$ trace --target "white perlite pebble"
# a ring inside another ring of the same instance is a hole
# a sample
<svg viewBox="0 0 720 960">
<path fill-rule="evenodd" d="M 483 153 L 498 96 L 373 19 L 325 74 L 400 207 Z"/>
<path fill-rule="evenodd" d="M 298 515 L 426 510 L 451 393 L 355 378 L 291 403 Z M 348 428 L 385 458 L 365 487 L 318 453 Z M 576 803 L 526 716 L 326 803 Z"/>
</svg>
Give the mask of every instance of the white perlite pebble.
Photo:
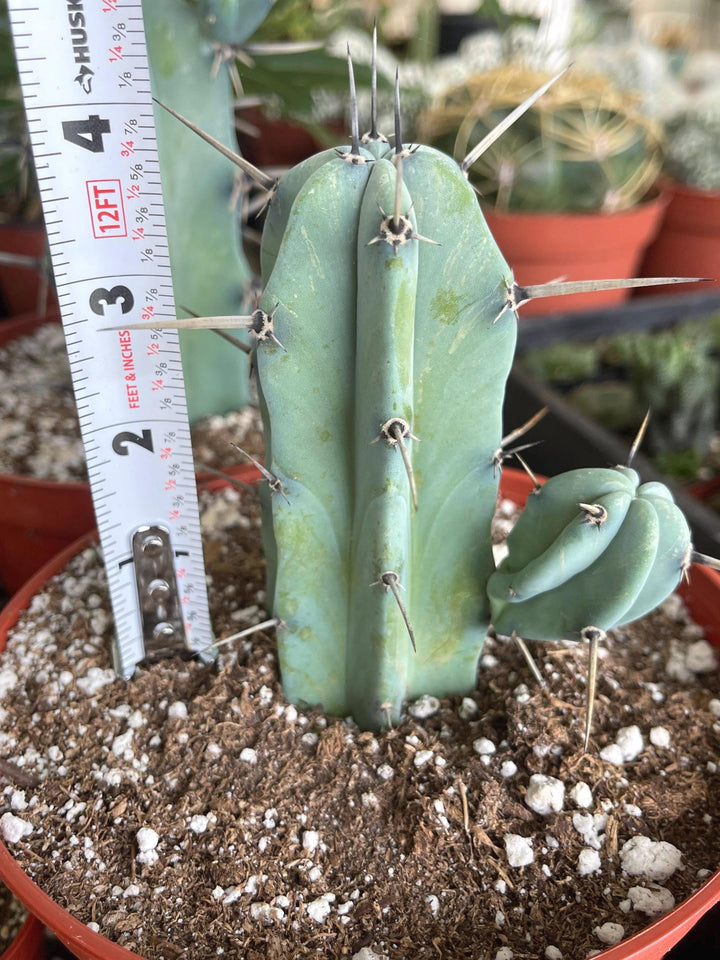
<svg viewBox="0 0 720 960">
<path fill-rule="evenodd" d="M 654 885 L 650 888 L 640 887 L 633 887 L 628 890 L 628 896 L 634 910 L 651 916 L 653 916 L 669 912 L 675 905 L 675 899 L 671 892 L 663 887 Z"/>
<path fill-rule="evenodd" d="M 421 767 L 428 763 L 433 757 L 433 750 L 420 750 L 415 753 L 413 760 L 414 765 L 417 767 Z"/>
<path fill-rule="evenodd" d="M 246 747 L 241 750 L 239 757 L 241 761 L 246 763 L 253 764 L 257 763 L 257 753 L 255 749 Z"/>
<path fill-rule="evenodd" d="M 528 865 L 534 861 L 534 853 L 532 847 L 532 839 L 523 837 L 517 834 L 505 833 L 504 840 L 509 866 L 517 868 Z"/>
<path fill-rule="evenodd" d="M 154 864 L 159 858 L 156 851 L 159 841 L 159 835 L 153 828 L 143 827 L 136 832 L 136 840 L 139 852 L 136 859 L 141 863 L 150 866 Z"/>
<path fill-rule="evenodd" d="M 598 851 L 588 847 L 582 849 L 578 856 L 577 867 L 577 873 L 581 876 L 587 876 L 593 873 L 602 871 L 601 860 Z"/>
<path fill-rule="evenodd" d="M 563 809 L 564 804 L 565 786 L 563 782 L 553 777 L 541 774 L 533 774 L 530 779 L 525 798 L 525 804 L 535 812 L 541 815 L 547 815 L 559 812 Z"/>
<path fill-rule="evenodd" d="M 433 716 L 440 709 L 440 702 L 436 697 L 426 694 L 416 700 L 408 709 L 408 713 L 415 719 L 424 719 Z"/>
<path fill-rule="evenodd" d="M 650 742 L 657 747 L 667 749 L 670 745 L 670 732 L 664 727 L 659 726 L 651 728 L 649 736 Z"/>
<path fill-rule="evenodd" d="M 593 804 L 593 798 L 591 789 L 585 781 L 580 781 L 573 786 L 569 792 L 570 799 L 580 808 L 590 808 Z"/>
<path fill-rule="evenodd" d="M 463 719 L 467 720 L 476 716 L 478 712 L 478 707 L 476 702 L 471 698 L 465 696 L 462 700 L 459 710 L 459 716 Z"/>
<path fill-rule="evenodd" d="M 327 893 L 318 898 L 307 905 L 307 913 L 316 923 L 324 923 L 331 911 L 331 905 L 335 898 L 335 894 Z"/>
<path fill-rule="evenodd" d="M 633 837 L 622 845 L 619 854 L 623 871 L 630 876 L 642 876 L 652 880 L 662 882 L 683 866 L 681 852 L 673 845 L 665 841 L 653 841 L 647 837 L 642 835 Z"/>
<path fill-rule="evenodd" d="M 85 676 L 81 677 L 76 680 L 76 686 L 82 693 L 89 697 L 93 697 L 104 687 L 114 682 L 116 678 L 115 670 L 109 668 L 105 670 L 98 667 L 90 667 Z"/>
<path fill-rule="evenodd" d="M 377 770 L 378 776 L 383 780 L 388 780 L 392 779 L 394 775 L 394 771 L 393 767 L 388 764 L 382 764 Z"/>
<path fill-rule="evenodd" d="M 317 848 L 320 840 L 319 835 L 316 831 L 307 830 L 302 833 L 302 848 L 308 853 L 313 853 Z"/>
<path fill-rule="evenodd" d="M 175 719 L 185 719 L 188 715 L 187 705 L 181 701 L 175 701 L 168 708 L 168 717 Z"/>
<path fill-rule="evenodd" d="M 204 815 L 193 815 L 190 820 L 189 829 L 196 834 L 204 833 L 207 829 L 209 822 L 208 817 Z"/>
<path fill-rule="evenodd" d="M 364 947 L 359 951 L 353 955 L 352 960 L 386 960 L 387 955 L 383 953 L 375 953 L 371 947 Z"/>
<path fill-rule="evenodd" d="M 508 779 L 512 777 L 516 774 L 518 769 L 516 764 L 512 760 L 503 762 L 500 768 L 500 775 L 504 778 Z"/>
<path fill-rule="evenodd" d="M 475 740 L 473 743 L 473 748 L 476 753 L 482 756 L 485 755 L 493 755 L 496 751 L 496 746 L 490 739 L 483 737 Z"/>
<path fill-rule="evenodd" d="M 11 813 L 5 813 L 0 819 L 0 834 L 6 843 L 16 843 L 33 832 L 32 825 Z"/>
<path fill-rule="evenodd" d="M 720 699 L 713 698 L 709 702 L 708 707 L 713 716 L 720 718 Z"/>
<path fill-rule="evenodd" d="M 545 960 L 562 960 L 563 955 L 561 951 L 555 945 L 550 945 L 546 947 L 544 954 Z"/>
<path fill-rule="evenodd" d="M 621 749 L 624 761 L 633 761 L 643 751 L 644 747 L 643 738 L 639 727 L 636 725 L 620 728 L 617 733 L 615 742 Z"/>
<path fill-rule="evenodd" d="M 622 750 L 617 744 L 610 744 L 601 749 L 599 755 L 602 760 L 619 766 L 623 765 L 624 761 Z"/>
<path fill-rule="evenodd" d="M 607 945 L 614 945 L 620 942 L 623 938 L 625 934 L 624 928 L 621 924 L 610 922 L 606 922 L 600 926 L 596 927 L 593 932 L 600 941 Z"/>
<path fill-rule="evenodd" d="M 511 948 L 505 946 L 498 949 L 495 955 L 495 960 L 513 960 L 514 954 Z"/>
<path fill-rule="evenodd" d="M 7 667 L 0 672 L 0 699 L 2 699 L 8 691 L 12 690 L 16 685 L 18 681 L 17 673 Z"/>
</svg>

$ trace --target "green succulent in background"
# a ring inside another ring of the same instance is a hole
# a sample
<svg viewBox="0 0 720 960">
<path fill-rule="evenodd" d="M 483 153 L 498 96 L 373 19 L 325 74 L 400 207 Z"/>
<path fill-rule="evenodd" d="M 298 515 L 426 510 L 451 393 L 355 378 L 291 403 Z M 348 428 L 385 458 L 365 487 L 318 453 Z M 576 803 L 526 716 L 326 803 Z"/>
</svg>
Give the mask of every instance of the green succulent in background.
<svg viewBox="0 0 720 960">
<path fill-rule="evenodd" d="M 530 375 L 543 382 L 550 382 L 560 385 L 585 380 L 597 375 L 600 365 L 600 356 L 596 345 L 592 343 L 560 343 L 544 348 L 528 351 L 522 355 L 521 362 L 523 367 Z"/>
<path fill-rule="evenodd" d="M 473 166 L 471 177 L 485 203 L 499 210 L 609 212 L 632 208 L 650 193 L 662 164 L 662 139 L 659 125 L 640 114 L 635 97 L 616 88 L 608 78 L 568 72 Z M 462 157 L 548 77 L 519 65 L 509 64 L 475 76 L 434 103 L 420 123 L 423 137 L 458 159 Z"/>
<path fill-rule="evenodd" d="M 648 451 L 654 456 L 664 456 L 692 450 L 699 460 L 708 449 L 714 432 L 718 414 L 718 390 L 720 386 L 720 363 L 712 350 L 712 338 L 702 324 L 685 324 L 670 330 L 624 337 L 621 348 L 629 364 L 629 378 L 639 406 L 652 411 L 647 434 Z"/>
</svg>

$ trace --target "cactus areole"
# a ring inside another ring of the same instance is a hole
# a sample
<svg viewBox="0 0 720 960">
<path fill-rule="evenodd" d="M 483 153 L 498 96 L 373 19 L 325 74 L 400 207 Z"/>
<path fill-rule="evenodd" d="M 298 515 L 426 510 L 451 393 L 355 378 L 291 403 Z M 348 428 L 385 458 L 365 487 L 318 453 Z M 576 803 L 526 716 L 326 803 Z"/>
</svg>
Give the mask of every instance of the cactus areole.
<svg viewBox="0 0 720 960">
<path fill-rule="evenodd" d="M 502 401 L 517 338 L 515 313 L 503 310 L 513 278 L 487 227 L 473 191 L 455 161 L 426 146 L 396 148 L 366 137 L 361 145 L 326 151 L 296 166 L 282 180 L 269 208 L 262 242 L 263 310 L 273 316 L 275 341 L 257 342 L 255 359 L 266 434 L 266 466 L 278 479 L 285 497 L 266 491 L 264 499 L 269 601 L 280 622 L 278 643 L 285 694 L 294 702 L 321 703 L 329 713 L 352 714 L 361 726 L 378 728 L 398 717 L 403 699 L 428 692 L 438 695 L 470 691 L 475 685 L 476 666 L 489 621 L 486 583 L 494 568 L 489 531 L 499 484 L 493 456 L 500 446 Z"/>
</svg>

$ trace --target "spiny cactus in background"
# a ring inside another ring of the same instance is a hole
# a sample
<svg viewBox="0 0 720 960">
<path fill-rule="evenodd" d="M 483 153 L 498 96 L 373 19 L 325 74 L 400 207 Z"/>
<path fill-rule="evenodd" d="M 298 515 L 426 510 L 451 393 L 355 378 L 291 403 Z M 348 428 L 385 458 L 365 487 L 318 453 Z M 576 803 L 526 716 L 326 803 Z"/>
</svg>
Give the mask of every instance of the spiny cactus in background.
<svg viewBox="0 0 720 960">
<path fill-rule="evenodd" d="M 163 110 L 156 107 L 156 122 L 175 299 L 178 306 L 202 313 L 227 314 L 242 312 L 246 308 L 251 271 L 242 252 L 239 217 L 232 203 L 234 181 L 231 169 L 219 154 L 214 155 L 192 134 Z M 188 116 L 201 117 L 206 130 L 228 147 L 237 148 L 234 131 L 233 96 L 226 63 L 216 61 L 218 43 L 237 43 L 245 39 L 266 14 L 272 0 L 248 2 L 209 0 L 145 0 L 143 6 L 154 96 Z M 244 406 L 249 400 L 248 361 L 243 355 L 209 331 L 182 331 L 180 340 L 190 420 Z"/>
<path fill-rule="evenodd" d="M 655 183 L 662 161 L 660 126 L 640 113 L 634 95 L 618 90 L 607 77 L 572 73 L 564 75 L 513 127 L 511 131 L 473 168 L 472 178 L 485 203 L 501 210 L 545 211 L 615 211 L 630 208 L 643 200 Z M 473 76 L 461 86 L 441 97 L 426 113 L 420 125 L 422 137 L 460 159 L 534 89 L 546 80 L 548 76 L 511 63 L 486 73 Z"/>
<path fill-rule="evenodd" d="M 667 134 L 668 144 L 666 167 L 667 172 L 678 181 L 692 187 L 720 193 L 720 108 L 716 103 L 703 105 L 680 114 L 667 123 Z"/>
<path fill-rule="evenodd" d="M 429 147 L 402 144 L 397 85 L 394 147 L 377 132 L 374 108 L 371 130 L 360 142 L 353 82 L 352 144 L 324 152 L 293 168 L 271 193 L 261 252 L 264 290 L 259 308 L 248 318 L 207 317 L 179 325 L 247 327 L 255 334 L 254 362 L 265 429 L 267 478 L 261 485 L 269 605 L 277 618 L 280 664 L 286 695 L 295 702 L 321 703 L 328 712 L 353 715 L 360 725 L 376 729 L 396 720 L 406 697 L 467 692 L 475 686 L 477 661 L 489 623 L 488 583 L 494 568 L 490 531 L 501 466 L 520 430 L 502 439 L 501 414 L 505 383 L 515 349 L 517 308 L 532 297 L 582 290 L 669 282 L 665 280 L 593 281 L 518 287 L 488 230 L 465 171 L 512 121 L 506 121 L 471 152 L 460 167 L 449 157 Z M 547 88 L 547 84 L 516 110 L 518 115 Z"/>
</svg>

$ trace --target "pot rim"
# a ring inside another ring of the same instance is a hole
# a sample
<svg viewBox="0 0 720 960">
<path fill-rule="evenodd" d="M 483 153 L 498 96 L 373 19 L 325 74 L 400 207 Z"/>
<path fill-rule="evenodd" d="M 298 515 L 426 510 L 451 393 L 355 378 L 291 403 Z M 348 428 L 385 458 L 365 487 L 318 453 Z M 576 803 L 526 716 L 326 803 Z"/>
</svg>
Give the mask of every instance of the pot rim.
<svg viewBox="0 0 720 960">
<path fill-rule="evenodd" d="M 90 957 L 105 960 L 138 960 L 138 955 L 94 932 L 49 897 L 21 868 L 4 843 L 0 842 L 0 877 L 14 894 L 44 923 L 82 958 Z M 692 894 L 667 913 L 631 937 L 597 955 L 597 960 L 659 960 L 669 948 L 677 943 L 720 898 L 720 868 Z M 0 654 L 5 647 L 8 631 L 14 626 L 21 611 L 27 608 L 32 597 L 51 577 L 59 573 L 78 552 L 98 542 L 97 531 L 83 536 L 60 552 L 31 577 L 0 612 Z M 524 472 L 513 468 L 504 468 L 501 479 L 501 496 L 520 502 L 521 507 L 533 488 L 533 483 Z M 720 572 L 695 565 L 692 569 L 691 590 L 693 584 L 700 584 L 703 591 L 714 590 L 720 598 Z M 259 479 L 260 473 L 249 464 L 246 475 Z M 715 611 L 720 611 L 720 602 L 715 605 Z M 218 480 L 218 487 L 225 482 Z M 537 477 L 542 482 L 547 478 Z"/>
</svg>

